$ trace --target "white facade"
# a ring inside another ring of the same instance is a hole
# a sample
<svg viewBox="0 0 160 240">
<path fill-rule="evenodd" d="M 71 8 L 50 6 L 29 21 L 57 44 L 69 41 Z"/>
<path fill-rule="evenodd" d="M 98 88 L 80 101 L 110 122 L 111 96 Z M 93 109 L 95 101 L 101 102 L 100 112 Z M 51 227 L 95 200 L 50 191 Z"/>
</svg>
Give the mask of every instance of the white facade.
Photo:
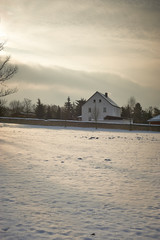
<svg viewBox="0 0 160 240">
<path fill-rule="evenodd" d="M 92 96 L 87 100 L 87 101 L 82 107 L 82 121 L 105 121 L 105 117 L 117 117 L 117 118 L 121 117 L 121 108 L 109 98 L 107 93 L 104 95 L 98 92 L 97 92 Z"/>
</svg>

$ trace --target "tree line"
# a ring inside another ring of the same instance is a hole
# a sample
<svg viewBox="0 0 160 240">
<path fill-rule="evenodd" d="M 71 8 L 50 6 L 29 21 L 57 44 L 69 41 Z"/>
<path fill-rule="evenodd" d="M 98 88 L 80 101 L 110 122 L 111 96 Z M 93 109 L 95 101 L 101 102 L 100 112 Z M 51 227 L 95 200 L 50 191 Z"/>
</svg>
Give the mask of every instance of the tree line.
<svg viewBox="0 0 160 240">
<path fill-rule="evenodd" d="M 160 114 L 160 109 L 156 107 L 153 107 L 151 106 L 146 109 L 143 109 L 140 103 L 136 101 L 137 100 L 133 97 L 129 97 L 131 98 L 129 99 L 127 105 L 122 107 L 121 117 L 124 118 L 129 119 L 133 119 L 133 122 L 136 123 L 148 123 L 147 120 L 149 120 L 151 118 Z"/>
<path fill-rule="evenodd" d="M 69 96 L 63 106 L 55 105 L 49 105 L 43 104 L 41 100 L 39 99 L 38 99 L 36 104 L 32 104 L 31 100 L 26 98 L 25 97 L 23 101 L 15 100 L 11 101 L 8 105 L 8 107 L 6 103 L 7 103 L 5 99 L 0 99 L 0 116 L 15 117 L 26 117 L 33 118 L 31 117 L 42 119 L 53 119 L 74 120 L 78 120 L 82 113 L 81 112 L 82 106 L 86 101 L 86 100 L 82 98 L 72 103 L 70 98 Z"/>
<path fill-rule="evenodd" d="M 74 102 L 71 102 L 71 100 L 69 96 L 63 106 L 55 105 L 47 105 L 42 103 L 40 99 L 38 99 L 36 104 L 32 104 L 31 100 L 26 98 L 25 97 L 23 101 L 15 100 L 11 101 L 8 105 L 7 107 L 6 103 L 7 103 L 5 99 L 0 99 L 0 116 L 17 117 L 24 117 L 44 119 L 51 119 L 74 120 L 78 120 L 82 114 L 81 110 L 83 105 L 86 101 L 84 98 L 79 99 Z M 135 98 L 131 97 L 126 105 L 122 107 L 121 116 L 122 118 L 127 119 L 133 119 L 134 124 L 135 123 L 147 123 L 147 120 L 151 118 L 160 114 L 160 110 L 156 107 L 150 107 L 144 110 L 139 102 L 136 102 Z"/>
</svg>

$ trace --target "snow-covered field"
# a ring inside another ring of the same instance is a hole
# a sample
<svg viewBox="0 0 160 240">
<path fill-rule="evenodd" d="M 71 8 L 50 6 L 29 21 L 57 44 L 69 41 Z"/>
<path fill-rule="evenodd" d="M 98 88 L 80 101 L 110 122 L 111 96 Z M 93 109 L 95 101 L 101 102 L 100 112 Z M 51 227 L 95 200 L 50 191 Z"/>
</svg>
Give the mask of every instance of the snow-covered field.
<svg viewBox="0 0 160 240">
<path fill-rule="evenodd" d="M 104 130 L 45 127 L 31 126 L 8 124 L 0 124 L 0 239 L 14 240 L 47 239 L 60 239 L 87 240 L 96 239 L 100 240 L 119 239 L 160 239 L 160 167 L 160 133 L 155 133 L 135 132 Z"/>
</svg>

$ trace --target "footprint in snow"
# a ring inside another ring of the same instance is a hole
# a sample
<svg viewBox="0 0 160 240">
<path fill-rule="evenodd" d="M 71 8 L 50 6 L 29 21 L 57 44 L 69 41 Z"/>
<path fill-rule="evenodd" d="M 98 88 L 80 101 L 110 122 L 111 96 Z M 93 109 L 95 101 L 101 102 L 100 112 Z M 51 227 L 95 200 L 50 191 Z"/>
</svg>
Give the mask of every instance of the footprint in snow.
<svg viewBox="0 0 160 240">
<path fill-rule="evenodd" d="M 94 137 L 90 137 L 89 140 L 94 139 L 96 138 Z"/>
<path fill-rule="evenodd" d="M 8 231 L 9 229 L 9 227 L 5 227 L 7 228 L 2 228 L 3 231 Z"/>
<path fill-rule="evenodd" d="M 94 139 L 99 139 L 99 137 L 90 137 L 89 140 Z"/>
<path fill-rule="evenodd" d="M 106 158 L 105 161 L 110 162 L 111 160 L 112 159 Z"/>
</svg>

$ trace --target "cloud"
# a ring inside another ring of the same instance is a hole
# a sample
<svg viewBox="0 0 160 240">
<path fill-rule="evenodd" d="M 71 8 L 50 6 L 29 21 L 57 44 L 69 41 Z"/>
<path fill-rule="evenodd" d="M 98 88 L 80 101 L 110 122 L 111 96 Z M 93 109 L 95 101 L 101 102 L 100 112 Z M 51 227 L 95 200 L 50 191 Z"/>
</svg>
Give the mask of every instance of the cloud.
<svg viewBox="0 0 160 240">
<path fill-rule="evenodd" d="M 29 47 L 30 39 L 35 49 L 36 45 L 41 47 L 52 40 L 53 45 L 59 41 L 60 44 L 64 44 L 64 38 L 67 45 L 70 43 L 79 39 L 79 44 L 88 41 L 93 42 L 93 36 L 95 40 L 100 38 L 131 39 L 158 39 L 160 26 L 159 4 L 155 1 L 141 1 L 117 0 L 113 1 L 109 0 L 81 1 L 68 0 L 68 1 L 63 0 L 59 1 L 56 0 L 52 1 L 50 0 L 30 1 L 29 5 L 27 0 L 15 0 L 14 2 L 10 0 L 5 0 L 5 9 L 2 3 L 2 12 L 5 12 L 4 19 L 8 28 L 8 35 L 15 35 L 15 41 L 19 39 Z"/>
<path fill-rule="evenodd" d="M 24 94 L 28 94 L 35 99 L 38 94 L 43 97 L 45 101 L 51 102 L 52 100 L 58 103 L 62 104 L 66 95 L 72 95 L 74 100 L 77 96 L 86 98 L 91 94 L 98 89 L 103 92 L 109 90 L 117 99 L 120 105 L 124 104 L 127 98 L 131 95 L 137 96 L 147 106 L 149 102 L 158 103 L 159 99 L 157 93 L 159 89 L 159 76 L 160 72 L 159 67 L 160 61 L 159 52 L 160 46 L 159 42 L 160 30 L 160 3 L 156 0 L 134 0 L 83 0 L 79 1 L 71 0 L 33 0 L 28 2 L 28 0 L 6 0 L 1 3 L 0 9 L 3 28 L 3 32 L 5 29 L 8 36 L 7 50 L 20 66 L 19 76 L 17 74 L 18 83 Z M 154 99 L 150 99 L 146 97 L 146 93 Z M 20 96 L 21 90 L 20 90 L 17 96 Z"/>
<path fill-rule="evenodd" d="M 52 68 L 41 66 L 36 66 L 20 65 L 18 74 L 9 83 L 18 87 L 19 91 L 14 95 L 8 97 L 8 99 L 12 99 L 16 98 L 18 99 L 29 98 L 36 102 L 38 97 L 45 103 L 60 105 L 63 105 L 69 95 L 74 102 L 77 99 L 84 98 L 88 99 L 95 91 L 105 92 L 109 92 L 112 99 L 116 101 L 120 106 L 125 105 L 130 97 L 133 96 L 144 106 L 157 105 L 159 98 L 159 90 L 148 87 L 143 87 L 136 83 L 130 81 L 122 76 L 111 73 L 96 72 L 76 71 L 75 70 L 57 67 Z"/>
</svg>

